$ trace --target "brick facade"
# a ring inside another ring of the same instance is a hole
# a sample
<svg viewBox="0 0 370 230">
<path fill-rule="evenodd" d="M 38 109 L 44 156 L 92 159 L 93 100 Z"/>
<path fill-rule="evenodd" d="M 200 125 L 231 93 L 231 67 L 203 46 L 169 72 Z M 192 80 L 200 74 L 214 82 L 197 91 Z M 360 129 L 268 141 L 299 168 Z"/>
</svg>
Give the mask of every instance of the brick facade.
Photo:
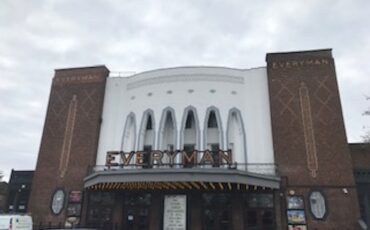
<svg viewBox="0 0 370 230">
<path fill-rule="evenodd" d="M 354 169 L 369 169 L 370 167 L 370 143 L 355 143 L 353 144 L 349 144 L 350 149 L 351 153 L 352 162 Z"/>
<path fill-rule="evenodd" d="M 370 220 L 370 205 L 369 201 L 370 193 L 370 143 L 354 143 L 349 145 L 352 159 L 352 163 L 354 168 L 354 173 L 357 186 L 357 190 L 361 217 L 364 222 L 369 226 Z"/>
<path fill-rule="evenodd" d="M 285 195 L 291 194 L 302 195 L 305 201 L 305 210 L 308 229 L 355 229 L 359 216 L 356 189 L 352 169 L 351 159 L 346 138 L 333 58 L 330 50 L 318 50 L 314 51 L 267 54 L 268 77 L 275 159 L 283 180 L 282 190 Z M 308 197 L 311 189 L 318 189 L 323 192 L 327 202 L 328 216 L 323 220 L 314 220 L 310 212 Z"/>
<path fill-rule="evenodd" d="M 65 69 L 56 70 L 52 85 L 49 102 L 38 159 L 33 181 L 31 197 L 29 205 L 30 212 L 33 213 L 33 220 L 35 224 L 52 222 L 56 223 L 60 222 L 64 223 L 65 217 L 65 208 L 60 215 L 56 216 L 51 213 L 50 207 L 52 195 L 57 188 L 62 188 L 68 198 L 68 193 L 73 190 L 83 191 L 83 180 L 88 172 L 88 167 L 95 164 L 96 155 L 106 81 L 109 71 L 105 66 L 97 66 L 96 67 Z"/>
<path fill-rule="evenodd" d="M 369 160 L 364 151 L 359 151 L 352 160 L 347 143 L 333 58 L 330 50 L 311 51 L 267 54 L 267 69 L 275 160 L 281 177 L 281 189 L 272 191 L 274 195 L 275 215 L 274 221 L 277 229 L 287 229 L 286 196 L 295 194 L 303 197 L 308 229 L 357 229 L 360 216 L 352 163 L 356 166 L 366 167 Z M 66 219 L 66 203 L 60 215 L 53 215 L 50 206 L 53 193 L 60 187 L 64 190 L 67 199 L 70 191 L 84 191 L 84 178 L 89 174 L 89 166 L 95 165 L 106 82 L 109 71 L 104 65 L 95 67 L 64 69 L 56 70 L 52 85 L 49 102 L 36 169 L 34 175 L 29 206 L 35 225 L 64 223 Z M 314 190 L 321 191 L 326 199 L 327 214 L 322 220 L 315 219 L 310 210 L 309 194 Z M 199 194 L 192 195 L 191 210 L 192 225 L 201 228 Z M 233 203 L 236 213 L 233 217 L 234 230 L 243 228 L 243 207 L 234 196 Z M 112 218 L 114 223 L 123 224 L 122 205 L 123 193 L 118 193 Z M 154 192 L 152 210 L 157 210 L 163 203 L 163 194 Z M 153 212 L 150 221 L 158 221 L 150 224 L 160 230 L 162 217 L 159 212 Z M 82 213 L 82 225 L 86 218 L 89 205 L 85 202 Z"/>
</svg>

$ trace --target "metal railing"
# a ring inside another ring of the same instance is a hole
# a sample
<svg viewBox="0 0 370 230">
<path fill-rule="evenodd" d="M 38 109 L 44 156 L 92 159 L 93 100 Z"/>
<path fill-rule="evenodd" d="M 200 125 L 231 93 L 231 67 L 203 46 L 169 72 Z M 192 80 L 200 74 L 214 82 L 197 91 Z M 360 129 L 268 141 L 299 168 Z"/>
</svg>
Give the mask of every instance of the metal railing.
<svg viewBox="0 0 370 230">
<path fill-rule="evenodd" d="M 279 175 L 277 165 L 273 163 L 239 163 L 235 162 L 231 164 L 224 163 L 216 164 L 207 163 L 203 164 L 191 164 L 173 163 L 169 164 L 164 163 L 160 165 L 141 165 L 131 164 L 110 166 L 102 165 L 97 165 L 89 167 L 89 174 L 96 173 L 94 172 L 111 171 L 137 170 L 144 170 L 153 169 L 151 170 L 160 169 L 188 170 L 195 169 L 202 169 L 206 170 L 208 169 L 231 170 L 239 170 L 257 174 L 266 175 L 270 175 L 275 176 Z"/>
</svg>

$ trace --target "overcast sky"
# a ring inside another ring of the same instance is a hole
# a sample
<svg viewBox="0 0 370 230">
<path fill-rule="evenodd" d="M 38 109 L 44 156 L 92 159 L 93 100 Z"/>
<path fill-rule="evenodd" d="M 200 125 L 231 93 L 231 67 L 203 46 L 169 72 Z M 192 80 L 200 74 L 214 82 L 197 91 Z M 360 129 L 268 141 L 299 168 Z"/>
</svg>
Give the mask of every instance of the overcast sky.
<svg viewBox="0 0 370 230">
<path fill-rule="evenodd" d="M 269 52 L 332 48 L 335 60 L 348 139 L 351 143 L 361 141 L 365 126 L 370 124 L 370 119 L 361 115 L 370 105 L 370 101 L 365 101 L 365 95 L 370 95 L 370 69 L 369 65 L 370 51 L 370 0 L 364 0 L 324 0 L 302 1 L 292 0 L 280 1 L 214 0 L 170 0 L 166 1 L 116 0 L 58 0 L 54 1 L 0 0 L 0 161 L 0 168 L 8 178 L 12 168 L 19 170 L 35 168 L 50 89 L 51 82 L 55 69 L 60 68 L 105 64 L 111 71 L 136 72 L 158 68 L 186 65 L 209 65 L 247 68 L 265 65 L 265 54 Z"/>
</svg>

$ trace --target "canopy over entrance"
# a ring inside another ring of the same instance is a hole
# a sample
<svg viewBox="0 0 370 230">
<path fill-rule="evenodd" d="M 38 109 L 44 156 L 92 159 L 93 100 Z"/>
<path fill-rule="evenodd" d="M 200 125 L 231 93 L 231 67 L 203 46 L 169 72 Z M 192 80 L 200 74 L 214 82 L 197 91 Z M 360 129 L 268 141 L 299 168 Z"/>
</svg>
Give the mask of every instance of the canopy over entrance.
<svg viewBox="0 0 370 230">
<path fill-rule="evenodd" d="M 227 170 L 220 168 L 177 168 L 164 169 L 156 168 L 154 169 L 133 169 L 101 171 L 95 172 L 85 178 L 85 182 L 84 187 L 89 189 L 100 190 L 105 189 L 123 190 L 146 189 L 167 189 L 180 190 L 190 189 L 219 190 L 251 190 L 278 189 L 280 185 L 280 177 L 273 175 L 263 175 L 240 170 Z"/>
</svg>

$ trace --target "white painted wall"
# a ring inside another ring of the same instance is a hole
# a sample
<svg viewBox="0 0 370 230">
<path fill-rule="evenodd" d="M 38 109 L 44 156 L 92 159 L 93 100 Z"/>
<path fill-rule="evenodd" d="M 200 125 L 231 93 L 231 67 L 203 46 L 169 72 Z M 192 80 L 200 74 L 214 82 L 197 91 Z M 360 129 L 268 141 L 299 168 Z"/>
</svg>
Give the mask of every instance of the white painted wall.
<svg viewBox="0 0 370 230">
<path fill-rule="evenodd" d="M 219 109 L 222 123 L 223 139 L 220 147 L 227 150 L 227 124 L 229 111 L 234 108 L 240 109 L 246 136 L 247 163 L 274 163 L 271 126 L 267 75 L 265 67 L 244 70 L 218 67 L 180 67 L 178 68 L 162 69 L 146 72 L 123 78 L 108 78 L 106 88 L 105 98 L 102 118 L 103 118 L 100 135 L 97 158 L 97 165 L 105 165 L 106 151 L 115 150 L 120 150 L 122 143 L 122 138 L 127 117 L 131 112 L 135 114 L 136 122 L 136 142 L 138 142 L 141 122 L 144 111 L 151 108 L 154 112 L 153 125 L 155 133 L 155 145 L 152 149 L 158 149 L 158 132 L 163 110 L 167 107 L 172 107 L 175 111 L 174 117 L 177 129 L 177 139 L 176 148 L 179 148 L 180 130 L 184 109 L 190 105 L 196 107 L 200 125 L 201 149 L 204 149 L 203 133 L 207 108 L 213 106 Z M 237 152 L 235 159 L 244 159 L 243 152 Z"/>
</svg>

